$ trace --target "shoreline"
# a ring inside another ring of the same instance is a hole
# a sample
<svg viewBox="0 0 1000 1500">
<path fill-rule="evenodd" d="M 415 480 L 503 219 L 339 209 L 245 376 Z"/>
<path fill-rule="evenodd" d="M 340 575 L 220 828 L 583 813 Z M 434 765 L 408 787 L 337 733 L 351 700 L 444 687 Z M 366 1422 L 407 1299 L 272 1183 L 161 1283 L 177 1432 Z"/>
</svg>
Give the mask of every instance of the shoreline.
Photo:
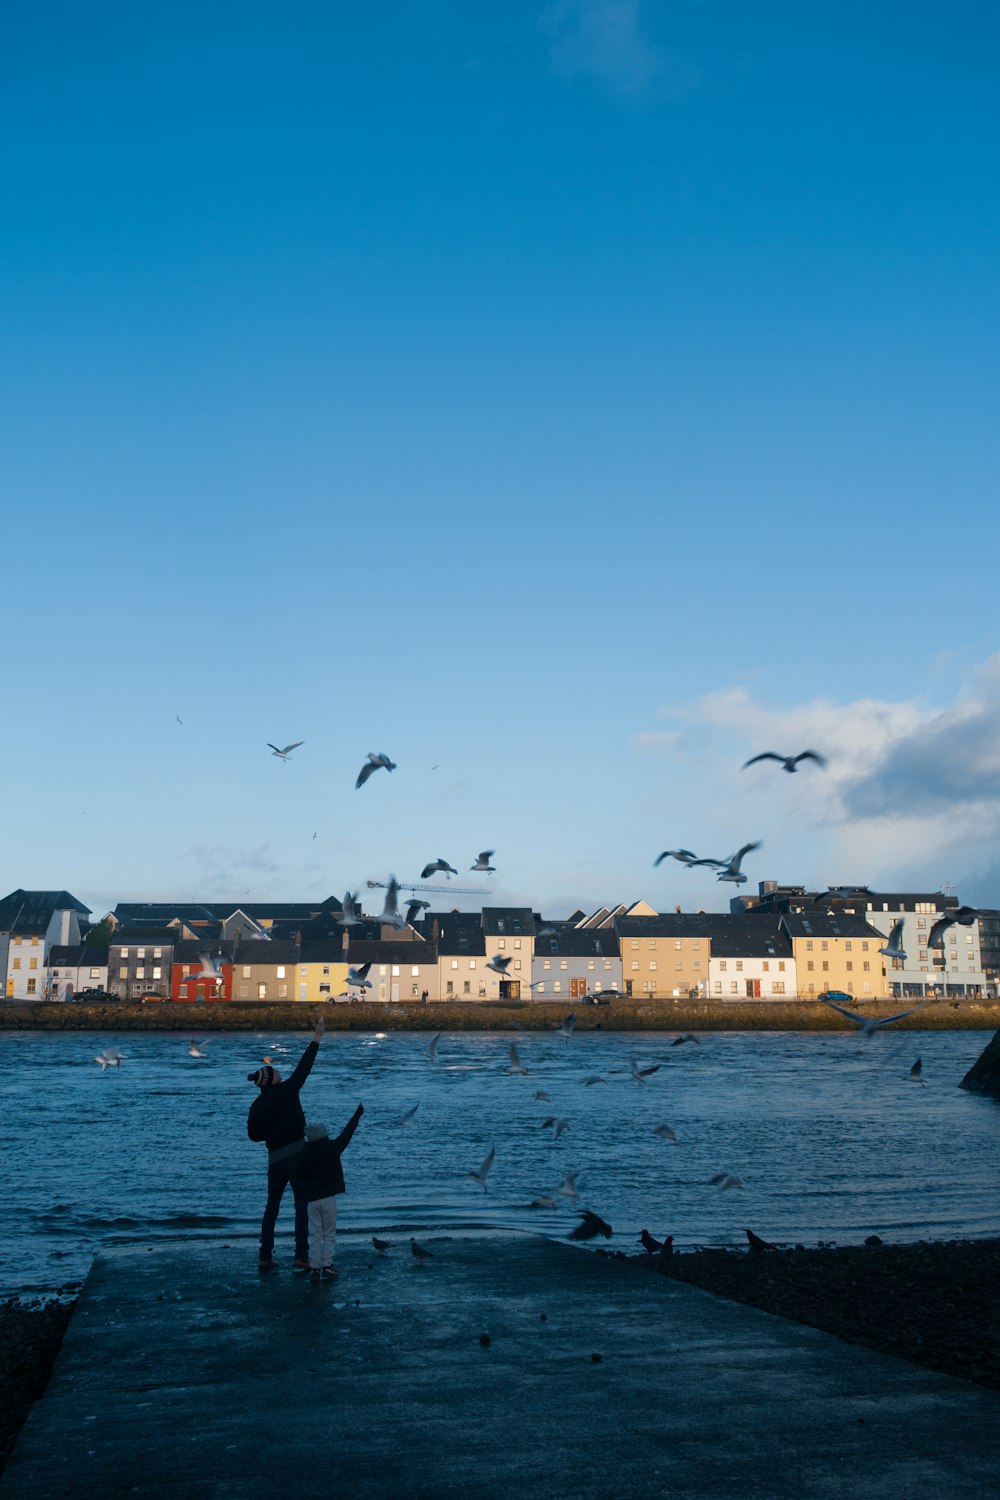
<svg viewBox="0 0 1000 1500">
<path fill-rule="evenodd" d="M 0 1001 L 0 1031 L 107 1031 L 251 1032 L 311 1029 L 321 1013 L 329 1031 L 553 1031 L 571 1010 L 576 1016 L 576 1030 L 630 1031 L 731 1032 L 761 1031 L 852 1032 L 852 1023 L 830 1007 L 814 1000 L 701 1003 L 678 1000 L 641 1000 L 625 997 L 606 1006 L 565 999 L 559 1003 L 532 1001 L 430 1002 L 426 1005 L 397 1002 L 256 1002 L 224 1001 L 195 1003 L 171 1001 L 91 1004 L 44 1001 Z M 1000 1030 L 1000 1001 L 948 1001 L 925 1004 L 892 1024 L 895 1030 Z M 858 1015 L 888 1016 L 897 1012 L 899 1001 L 883 1000 L 858 1004 Z"/>
<path fill-rule="evenodd" d="M 638 1275 L 663 1274 L 714 1294 L 814 1328 L 840 1339 L 943 1372 L 993 1390 L 1000 1390 L 1000 1238 L 891 1245 L 883 1243 L 815 1248 L 778 1248 L 755 1254 L 743 1249 L 704 1249 L 677 1253 L 665 1260 L 641 1251 L 600 1249 L 594 1253 L 626 1263 Z M 44 1394 L 76 1302 L 53 1298 L 41 1306 L 14 1296 L 0 1299 L 0 1474 L 34 1403 Z"/>
</svg>

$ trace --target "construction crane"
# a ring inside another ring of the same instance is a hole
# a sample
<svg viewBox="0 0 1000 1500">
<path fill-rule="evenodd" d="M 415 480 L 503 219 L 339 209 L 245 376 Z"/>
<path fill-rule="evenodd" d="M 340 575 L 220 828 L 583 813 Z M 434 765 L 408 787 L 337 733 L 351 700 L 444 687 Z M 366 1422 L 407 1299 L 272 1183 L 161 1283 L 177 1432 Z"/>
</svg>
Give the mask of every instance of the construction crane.
<svg viewBox="0 0 1000 1500">
<path fill-rule="evenodd" d="M 489 888 L 469 888 L 455 887 L 451 885 L 436 885 L 405 882 L 401 881 L 397 883 L 399 890 L 413 892 L 426 892 L 443 895 L 478 895 L 489 894 Z M 366 887 L 370 889 L 389 889 L 389 883 L 367 880 Z"/>
</svg>

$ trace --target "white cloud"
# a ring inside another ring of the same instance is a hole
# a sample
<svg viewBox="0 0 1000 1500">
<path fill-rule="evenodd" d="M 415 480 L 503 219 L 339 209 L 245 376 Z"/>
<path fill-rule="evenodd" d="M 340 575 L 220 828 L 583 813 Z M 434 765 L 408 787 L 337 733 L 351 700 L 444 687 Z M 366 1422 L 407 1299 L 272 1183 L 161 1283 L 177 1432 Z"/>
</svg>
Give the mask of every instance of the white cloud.
<svg viewBox="0 0 1000 1500">
<path fill-rule="evenodd" d="M 563 76 L 592 75 L 610 84 L 621 93 L 638 95 L 646 92 L 654 82 L 678 81 L 677 69 L 670 55 L 650 40 L 642 25 L 640 0 L 551 0 L 541 14 L 540 25 L 551 40 L 551 56 L 554 69 Z"/>
<path fill-rule="evenodd" d="M 634 739 L 638 747 L 685 765 L 695 763 L 711 778 L 717 797 L 742 806 L 748 796 L 765 818 L 780 821 L 786 848 L 796 847 L 807 864 L 818 846 L 829 879 L 858 879 L 867 882 L 938 886 L 947 871 L 978 882 L 977 901 L 1000 901 L 1000 869 L 995 868 L 995 844 L 1000 832 L 1000 655 L 987 660 L 944 709 L 924 699 L 860 699 L 840 704 L 824 697 L 777 711 L 766 707 L 740 686 L 709 694 L 692 704 L 666 708 L 662 715 L 680 727 L 641 733 Z M 773 762 L 740 771 L 743 761 L 766 749 L 792 755 L 809 747 L 828 757 L 827 772 L 806 765 L 790 778 Z M 790 870 L 782 878 L 803 878 Z"/>
</svg>

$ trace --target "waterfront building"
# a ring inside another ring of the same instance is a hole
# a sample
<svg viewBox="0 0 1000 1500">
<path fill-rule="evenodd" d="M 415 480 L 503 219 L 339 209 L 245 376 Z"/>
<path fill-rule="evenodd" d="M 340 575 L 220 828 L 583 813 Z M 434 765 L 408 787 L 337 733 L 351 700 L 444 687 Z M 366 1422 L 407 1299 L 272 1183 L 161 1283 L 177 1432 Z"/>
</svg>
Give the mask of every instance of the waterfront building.
<svg viewBox="0 0 1000 1500">
<path fill-rule="evenodd" d="M 675 913 L 652 916 L 618 916 L 613 923 L 619 941 L 624 993 L 640 998 L 706 998 L 709 981 L 709 963 L 713 925 L 708 913 Z"/>
<path fill-rule="evenodd" d="M 173 950 L 178 940 L 177 930 L 167 927 L 159 928 L 143 924 L 135 927 L 117 926 L 113 932 L 108 952 L 108 990 L 123 1000 L 139 1000 L 148 995 L 158 999 L 167 999 L 171 992 Z"/>
<path fill-rule="evenodd" d="M 565 927 L 542 924 L 543 930 L 535 935 L 532 968 L 532 995 L 537 1000 L 567 999 L 576 1001 L 601 990 L 613 990 L 623 993 L 622 966 L 618 938 L 612 927 Z"/>
<path fill-rule="evenodd" d="M 67 1001 L 84 990 L 107 990 L 108 974 L 108 950 L 106 946 L 77 944 L 75 945 L 54 945 L 49 951 L 46 984 L 46 998 L 56 1001 Z"/>
<path fill-rule="evenodd" d="M 176 943 L 172 956 L 170 994 L 171 1000 L 183 1002 L 230 1001 L 233 997 L 233 943 L 216 939 L 209 943 L 182 939 Z M 202 978 L 206 968 L 206 955 L 210 955 L 212 963 L 218 968 L 218 978 Z"/>
<path fill-rule="evenodd" d="M 960 904 L 956 898 L 941 892 L 919 893 L 888 893 L 866 892 L 865 913 L 868 921 L 887 939 L 896 921 L 903 920 L 902 944 L 907 960 L 887 960 L 889 992 L 901 998 L 920 998 L 932 995 L 957 998 L 990 993 L 981 950 L 982 918 L 967 925 L 954 924 L 945 929 L 943 946 L 930 948 L 927 942 L 934 923 Z"/>
<path fill-rule="evenodd" d="M 299 943 L 285 938 L 240 942 L 233 958 L 232 998 L 238 1000 L 283 1001 L 295 998 L 296 972 L 299 956 Z"/>
<path fill-rule="evenodd" d="M 744 919 L 721 915 L 711 930 L 708 997 L 716 1001 L 781 1000 L 793 998 L 797 992 L 796 964 L 791 939 L 782 926 L 778 914 Z"/>
<path fill-rule="evenodd" d="M 296 968 L 297 974 L 295 998 L 301 1002 L 317 1003 L 332 1002 L 347 991 L 347 973 L 348 967 L 342 942 L 339 937 L 304 940 L 300 944 Z"/>
<path fill-rule="evenodd" d="M 880 999 L 890 994 L 886 977 L 886 962 L 878 951 L 883 941 L 881 933 L 864 916 L 843 911 L 827 912 L 813 908 L 808 913 L 782 912 L 779 919 L 780 925 L 791 941 L 799 995 L 804 998 L 813 998 L 826 991 L 836 991 L 863 999 Z"/>
<path fill-rule="evenodd" d="M 0 901 L 0 979 L 3 994 L 9 999 L 39 999 L 45 994 L 48 982 L 48 955 L 52 946 L 73 946 L 79 944 L 90 909 L 66 891 L 29 891 L 19 888 Z"/>
<path fill-rule="evenodd" d="M 425 989 L 431 1001 L 440 997 L 440 963 L 438 951 L 433 943 L 400 937 L 396 940 L 351 940 L 348 952 L 351 967 L 371 963 L 368 980 L 372 988 L 362 994 L 356 989 L 351 991 L 352 996 L 383 1002 L 419 1001 Z"/>
</svg>

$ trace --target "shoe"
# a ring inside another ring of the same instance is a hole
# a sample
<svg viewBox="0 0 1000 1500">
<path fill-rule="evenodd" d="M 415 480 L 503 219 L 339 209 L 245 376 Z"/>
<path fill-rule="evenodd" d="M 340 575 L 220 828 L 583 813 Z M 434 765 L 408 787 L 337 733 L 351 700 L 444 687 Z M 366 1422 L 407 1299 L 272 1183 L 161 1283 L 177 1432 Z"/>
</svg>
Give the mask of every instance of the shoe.
<svg viewBox="0 0 1000 1500">
<path fill-rule="evenodd" d="M 322 1279 L 325 1281 L 332 1281 L 337 1279 L 339 1275 L 339 1271 L 334 1267 L 331 1266 L 322 1268 Z"/>
<path fill-rule="evenodd" d="M 319 1283 L 321 1279 L 321 1272 L 319 1268 L 315 1268 L 311 1270 L 308 1280 L 312 1283 Z"/>
<path fill-rule="evenodd" d="M 294 1268 L 307 1271 L 311 1269 L 311 1265 L 308 1259 L 296 1256 L 293 1261 L 293 1266 Z"/>
<path fill-rule="evenodd" d="M 277 1268 L 278 1262 L 271 1258 L 260 1257 L 258 1265 L 259 1271 L 267 1271 Z"/>
</svg>

